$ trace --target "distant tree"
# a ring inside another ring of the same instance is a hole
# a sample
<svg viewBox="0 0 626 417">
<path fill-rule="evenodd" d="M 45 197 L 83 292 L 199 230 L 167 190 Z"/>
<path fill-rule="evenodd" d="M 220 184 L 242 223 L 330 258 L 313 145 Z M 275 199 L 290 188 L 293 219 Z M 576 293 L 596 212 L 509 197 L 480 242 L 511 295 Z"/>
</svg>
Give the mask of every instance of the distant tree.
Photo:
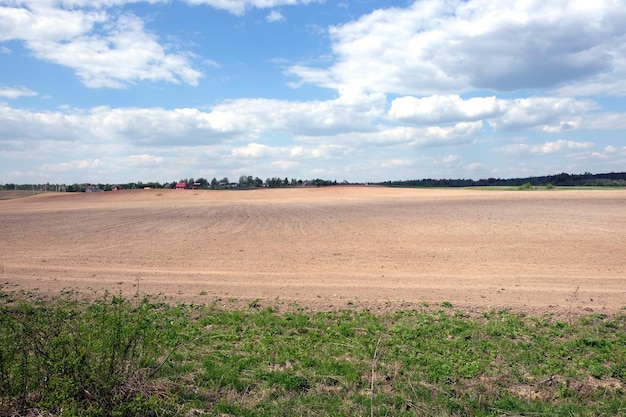
<svg viewBox="0 0 626 417">
<path fill-rule="evenodd" d="M 207 179 L 201 177 L 196 180 L 195 183 L 199 184 L 200 188 L 201 188 L 205 189 L 209 187 L 209 183 Z"/>
<path fill-rule="evenodd" d="M 230 184 L 228 177 L 223 177 L 220 181 L 219 179 L 218 188 L 228 188 Z"/>
<path fill-rule="evenodd" d="M 269 188 L 275 188 L 282 187 L 284 186 L 284 182 L 281 178 L 277 177 L 271 177 L 273 178 L 268 178 L 266 181 L 266 186 Z"/>
<path fill-rule="evenodd" d="M 240 187 L 252 187 L 254 184 L 254 180 L 252 176 L 246 176 L 242 175 L 241 177 L 240 175 L 239 181 L 238 183 Z"/>
</svg>

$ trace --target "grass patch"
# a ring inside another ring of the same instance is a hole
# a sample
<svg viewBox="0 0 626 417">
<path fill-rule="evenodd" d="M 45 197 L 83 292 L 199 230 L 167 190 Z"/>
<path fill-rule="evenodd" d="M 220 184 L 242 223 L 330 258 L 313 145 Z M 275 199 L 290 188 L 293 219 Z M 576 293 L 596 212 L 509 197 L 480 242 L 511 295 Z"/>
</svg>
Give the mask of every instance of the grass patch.
<svg viewBox="0 0 626 417">
<path fill-rule="evenodd" d="M 149 416 L 223 415 L 262 416 L 289 415 L 331 416 L 344 415 L 395 415 L 480 416 L 523 415 L 588 416 L 625 414 L 626 354 L 626 315 L 609 316 L 596 314 L 566 321 L 494 311 L 474 318 L 445 304 L 440 311 L 410 310 L 380 315 L 354 309 L 309 313 L 295 307 L 285 312 L 262 306 L 256 300 L 241 310 L 225 311 L 210 305 L 169 305 L 150 298 L 132 302 L 110 295 L 91 302 L 80 302 L 67 295 L 49 301 L 0 296 L 0 415 L 105 416 L 145 415 Z"/>
</svg>

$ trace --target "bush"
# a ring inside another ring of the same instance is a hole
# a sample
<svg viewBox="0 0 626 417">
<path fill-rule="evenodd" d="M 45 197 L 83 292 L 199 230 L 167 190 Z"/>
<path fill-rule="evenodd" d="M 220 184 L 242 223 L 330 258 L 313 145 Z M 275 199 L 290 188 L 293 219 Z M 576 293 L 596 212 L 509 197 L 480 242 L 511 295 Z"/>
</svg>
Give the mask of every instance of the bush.
<svg viewBox="0 0 626 417">
<path fill-rule="evenodd" d="M 154 369 L 167 350 L 165 340 L 159 339 L 168 334 L 159 332 L 164 325 L 155 319 L 155 306 L 145 299 L 136 306 L 118 297 L 105 297 L 87 305 L 66 297 L 50 303 L 21 301 L 0 305 L 0 415 L 16 415 L 31 414 L 33 409 L 57 415 L 88 415 L 95 416 L 151 414 L 150 408 L 164 408 L 155 401 L 158 389 L 149 379 L 151 365 Z"/>
</svg>

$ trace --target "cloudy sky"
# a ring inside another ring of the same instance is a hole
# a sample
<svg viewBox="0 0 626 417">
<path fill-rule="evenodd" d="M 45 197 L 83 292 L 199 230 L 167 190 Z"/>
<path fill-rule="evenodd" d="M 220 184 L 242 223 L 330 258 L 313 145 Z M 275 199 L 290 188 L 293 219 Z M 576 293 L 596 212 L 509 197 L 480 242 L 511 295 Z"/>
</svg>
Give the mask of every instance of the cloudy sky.
<svg viewBox="0 0 626 417">
<path fill-rule="evenodd" d="M 239 179 L 240 175 L 358 181 L 375 181 L 430 178 L 499 178 L 566 173 L 626 171 L 626 3 L 622 0 L 437 0 L 403 1 L 343 0 L 0 0 L 0 183 L 43 183 L 169 181 L 192 177 Z"/>
</svg>

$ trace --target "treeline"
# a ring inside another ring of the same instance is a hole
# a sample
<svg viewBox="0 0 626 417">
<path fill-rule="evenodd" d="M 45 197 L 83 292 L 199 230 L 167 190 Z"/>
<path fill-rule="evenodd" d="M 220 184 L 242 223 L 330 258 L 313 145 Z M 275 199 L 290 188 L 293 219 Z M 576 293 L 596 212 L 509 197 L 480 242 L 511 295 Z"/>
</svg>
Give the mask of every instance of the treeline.
<svg viewBox="0 0 626 417">
<path fill-rule="evenodd" d="M 296 187 L 317 187 L 339 185 L 350 185 L 345 181 L 339 183 L 335 180 L 314 179 L 308 180 L 273 177 L 263 180 L 258 177 L 248 176 L 240 176 L 238 181 L 230 181 L 227 176 L 220 179 L 214 178 L 210 180 L 203 178 L 185 178 L 177 181 L 153 182 L 132 182 L 121 184 L 85 183 L 63 184 L 18 184 L 8 183 L 0 186 L 0 190 L 42 192 L 86 192 L 152 188 L 159 189 L 172 189 L 183 183 L 186 189 L 242 189 Z M 416 180 L 388 181 L 368 184 L 397 187 L 460 187 L 503 186 L 518 187 L 526 185 L 535 186 L 553 186 L 557 187 L 574 186 L 626 187 L 626 172 L 614 173 L 592 174 L 587 172 L 583 174 L 571 174 L 563 173 L 555 175 L 505 179 L 499 178 L 491 178 L 475 180 L 469 179 L 433 179 L 429 178 Z"/>
<path fill-rule="evenodd" d="M 264 188 L 295 187 L 316 187 L 338 185 L 337 180 L 328 180 L 318 179 L 308 180 L 273 177 L 262 180 L 258 177 L 246 176 L 241 176 L 238 181 L 234 182 L 225 177 L 220 179 L 214 178 L 210 180 L 203 178 L 185 178 L 177 181 L 153 182 L 132 182 L 120 184 L 96 183 L 54 184 L 49 183 L 43 184 L 20 184 L 8 183 L 0 186 L 0 190 L 15 191 L 27 191 L 35 193 L 46 192 L 89 192 L 108 191 L 128 189 L 173 189 L 182 184 L 188 189 L 241 189 Z"/>
<path fill-rule="evenodd" d="M 219 180 L 214 178 L 210 181 L 204 178 L 192 179 L 194 178 L 185 179 L 165 185 L 175 189 L 176 184 L 185 183 L 188 188 L 213 189 L 225 189 L 242 188 L 246 189 L 255 188 L 276 188 L 287 187 L 310 186 L 324 186 L 337 185 L 337 181 L 326 180 L 320 179 L 306 180 L 284 177 L 286 178 L 274 177 L 263 180 L 258 177 L 248 176 L 240 176 L 238 182 L 232 182 L 226 177 Z"/>
<path fill-rule="evenodd" d="M 563 173 L 556 175 L 504 179 L 500 178 L 491 178 L 475 180 L 469 179 L 429 179 L 394 181 L 389 181 L 378 183 L 378 185 L 401 187 L 464 187 L 487 186 L 509 186 L 518 187 L 527 184 L 534 186 L 596 186 L 621 187 L 626 186 L 626 172 L 616 173 L 592 174 L 587 172 L 583 174 L 571 174 Z"/>
</svg>

